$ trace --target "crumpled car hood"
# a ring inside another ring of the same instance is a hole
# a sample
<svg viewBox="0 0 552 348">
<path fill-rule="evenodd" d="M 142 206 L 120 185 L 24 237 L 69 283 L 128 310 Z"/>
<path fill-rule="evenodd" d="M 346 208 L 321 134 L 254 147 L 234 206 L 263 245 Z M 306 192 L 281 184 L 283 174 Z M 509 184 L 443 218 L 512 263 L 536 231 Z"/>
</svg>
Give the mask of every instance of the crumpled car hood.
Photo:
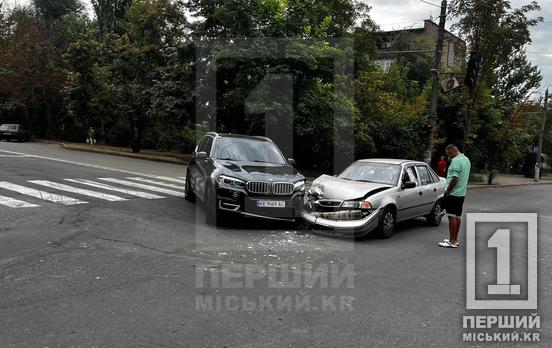
<svg viewBox="0 0 552 348">
<path fill-rule="evenodd" d="M 321 199 L 352 200 L 358 200 L 393 187 L 393 186 L 384 184 L 360 182 L 346 180 L 331 176 L 326 175 L 322 175 L 314 181 L 311 187 L 311 192 L 317 195 Z"/>
</svg>

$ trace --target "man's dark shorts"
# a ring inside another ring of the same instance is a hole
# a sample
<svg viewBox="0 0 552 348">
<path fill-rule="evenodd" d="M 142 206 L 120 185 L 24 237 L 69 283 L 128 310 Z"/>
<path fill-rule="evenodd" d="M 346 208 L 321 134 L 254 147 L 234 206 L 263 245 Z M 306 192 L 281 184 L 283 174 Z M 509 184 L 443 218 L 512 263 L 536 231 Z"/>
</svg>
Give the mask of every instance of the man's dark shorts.
<svg viewBox="0 0 552 348">
<path fill-rule="evenodd" d="M 463 212 L 463 206 L 465 198 L 466 197 L 460 197 L 449 195 L 449 196 L 444 198 L 443 201 L 443 208 L 447 213 L 450 217 L 451 216 L 461 217 Z"/>
</svg>

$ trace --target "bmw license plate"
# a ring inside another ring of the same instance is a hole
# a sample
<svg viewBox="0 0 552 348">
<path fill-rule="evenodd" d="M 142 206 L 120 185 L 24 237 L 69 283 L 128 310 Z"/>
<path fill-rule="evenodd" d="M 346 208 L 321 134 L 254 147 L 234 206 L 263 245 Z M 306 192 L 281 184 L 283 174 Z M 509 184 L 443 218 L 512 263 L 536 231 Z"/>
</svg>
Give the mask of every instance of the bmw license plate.
<svg viewBox="0 0 552 348">
<path fill-rule="evenodd" d="M 285 208 L 286 206 L 286 202 L 284 201 L 272 201 L 260 200 L 256 202 L 256 206 L 259 208 Z"/>
</svg>

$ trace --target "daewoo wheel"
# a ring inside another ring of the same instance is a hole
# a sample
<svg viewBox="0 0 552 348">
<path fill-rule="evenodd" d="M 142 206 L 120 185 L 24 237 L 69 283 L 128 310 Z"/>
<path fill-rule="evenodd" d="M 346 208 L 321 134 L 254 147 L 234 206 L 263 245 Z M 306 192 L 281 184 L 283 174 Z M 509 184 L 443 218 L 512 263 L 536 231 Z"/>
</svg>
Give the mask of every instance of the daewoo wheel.
<svg viewBox="0 0 552 348">
<path fill-rule="evenodd" d="M 442 206 L 442 202 L 443 201 L 439 200 L 434 205 L 429 215 L 426 216 L 426 221 L 428 225 L 436 227 L 440 225 L 442 221 L 443 213 Z"/>
<path fill-rule="evenodd" d="M 380 223 L 378 227 L 378 235 L 382 238 L 387 239 L 391 237 L 393 233 L 395 227 L 396 221 L 396 217 L 395 210 L 391 207 L 386 207 L 383 211 L 380 219 Z"/>
</svg>

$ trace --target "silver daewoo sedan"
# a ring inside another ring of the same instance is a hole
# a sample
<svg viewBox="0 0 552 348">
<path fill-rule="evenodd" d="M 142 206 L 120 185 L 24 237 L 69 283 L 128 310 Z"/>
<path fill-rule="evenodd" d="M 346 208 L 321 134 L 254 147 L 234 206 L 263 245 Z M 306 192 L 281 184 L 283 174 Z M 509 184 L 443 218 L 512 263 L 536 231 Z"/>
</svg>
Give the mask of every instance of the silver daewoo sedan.
<svg viewBox="0 0 552 348">
<path fill-rule="evenodd" d="M 375 231 L 381 238 L 390 238 L 397 222 L 403 221 L 419 217 L 425 217 L 428 225 L 439 226 L 443 217 L 442 204 L 445 188 L 445 179 L 438 177 L 426 163 L 407 160 L 383 159 L 359 160 L 352 164 L 337 177 L 322 175 L 313 182 L 308 192 L 308 199 L 303 207 L 302 216 L 307 223 L 328 232 L 348 236 L 361 237 Z"/>
</svg>

